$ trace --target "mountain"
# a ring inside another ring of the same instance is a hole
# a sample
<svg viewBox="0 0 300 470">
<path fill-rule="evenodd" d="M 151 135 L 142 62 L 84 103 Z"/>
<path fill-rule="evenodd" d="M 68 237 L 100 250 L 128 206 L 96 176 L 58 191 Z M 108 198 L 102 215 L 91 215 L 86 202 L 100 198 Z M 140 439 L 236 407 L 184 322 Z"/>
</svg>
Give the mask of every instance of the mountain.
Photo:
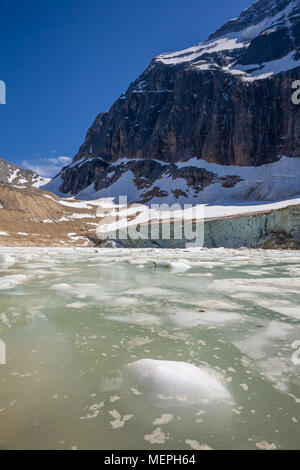
<svg viewBox="0 0 300 470">
<path fill-rule="evenodd" d="M 202 43 L 183 51 L 162 54 L 154 59 L 146 70 L 115 103 L 109 111 L 98 115 L 71 165 L 64 168 L 45 188 L 61 196 L 72 195 L 84 199 L 128 195 L 129 201 L 208 203 L 230 200 L 274 200 L 288 198 L 300 193 L 300 107 L 292 103 L 292 82 L 300 78 L 300 0 L 258 0 L 237 18 L 229 21 Z"/>
<path fill-rule="evenodd" d="M 48 178 L 44 178 L 39 175 L 33 171 L 20 168 L 12 164 L 1 158 L 0 159 L 0 184 L 10 184 L 14 186 L 19 188 L 34 187 L 38 188 L 48 183 L 51 180 Z"/>
</svg>

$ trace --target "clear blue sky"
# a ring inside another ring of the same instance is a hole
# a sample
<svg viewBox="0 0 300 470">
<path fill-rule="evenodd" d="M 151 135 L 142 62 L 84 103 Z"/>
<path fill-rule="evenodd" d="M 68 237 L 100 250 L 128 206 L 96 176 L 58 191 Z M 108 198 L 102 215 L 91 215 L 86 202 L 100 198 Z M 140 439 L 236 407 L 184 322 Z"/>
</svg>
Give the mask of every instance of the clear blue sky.
<svg viewBox="0 0 300 470">
<path fill-rule="evenodd" d="M 14 163 L 38 169 L 45 174 L 55 173 L 58 167 L 63 165 L 69 160 L 57 158 L 62 156 L 73 157 L 83 141 L 87 130 L 98 113 L 109 109 L 112 104 L 129 85 L 147 66 L 153 57 L 163 52 L 174 51 L 191 46 L 203 40 L 226 21 L 236 16 L 253 2 L 249 0 L 44 0 L 0 0 L 0 80 L 5 80 L 7 87 L 7 105 L 0 105 L 0 156 Z"/>
</svg>

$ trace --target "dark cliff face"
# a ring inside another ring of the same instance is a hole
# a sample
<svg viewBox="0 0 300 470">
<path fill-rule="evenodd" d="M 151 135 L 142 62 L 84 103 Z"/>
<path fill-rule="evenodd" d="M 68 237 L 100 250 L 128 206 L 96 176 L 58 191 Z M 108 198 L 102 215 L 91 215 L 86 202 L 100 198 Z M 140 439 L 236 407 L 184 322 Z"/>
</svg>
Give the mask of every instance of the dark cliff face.
<svg viewBox="0 0 300 470">
<path fill-rule="evenodd" d="M 291 101 L 292 81 L 300 77 L 299 71 L 252 83 L 244 82 L 220 70 L 208 70 L 186 69 L 174 70 L 165 65 L 157 64 L 155 68 L 160 70 L 161 75 L 167 76 L 171 74 L 169 88 L 173 79 L 172 90 L 159 93 L 150 92 L 140 93 L 129 92 L 115 104 L 107 114 L 99 116 L 89 131 L 84 144 L 77 155 L 75 161 L 85 157 L 100 156 L 107 162 L 114 162 L 121 158 L 157 159 L 170 163 L 196 157 L 211 162 L 229 165 L 259 165 L 277 160 L 279 154 L 290 154 L 290 146 L 294 149 L 293 156 L 300 156 L 300 136 L 296 117 L 300 115 Z M 283 136 L 287 137 L 286 141 L 281 140 Z"/>
<path fill-rule="evenodd" d="M 112 107 L 109 112 L 100 114 L 88 132 L 84 143 L 75 157 L 72 165 L 62 170 L 60 191 L 75 194 L 95 183 L 95 190 L 111 186 L 126 171 L 132 171 L 136 179 L 146 177 L 150 186 L 167 171 L 163 163 L 168 163 L 168 177 L 177 179 L 175 162 L 184 162 L 194 157 L 213 163 L 224 165 L 257 166 L 278 161 L 282 155 L 300 157 L 300 108 L 291 102 L 292 82 L 300 78 L 300 0 L 260 0 L 244 11 L 238 19 L 229 21 L 206 41 L 190 49 L 157 57 L 148 68 L 129 88 Z M 136 163 L 120 165 L 117 172 L 112 165 L 124 158 L 146 161 L 138 167 Z M 196 169 L 188 175 L 189 185 L 198 184 L 198 175 Z M 149 164 L 157 159 L 161 163 Z"/>
</svg>

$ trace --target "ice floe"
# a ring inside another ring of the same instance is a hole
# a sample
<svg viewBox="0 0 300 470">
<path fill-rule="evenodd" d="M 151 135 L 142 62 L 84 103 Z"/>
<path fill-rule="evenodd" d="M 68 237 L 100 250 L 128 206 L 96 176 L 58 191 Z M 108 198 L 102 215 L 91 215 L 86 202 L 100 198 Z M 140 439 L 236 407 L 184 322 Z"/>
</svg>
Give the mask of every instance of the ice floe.
<svg viewBox="0 0 300 470">
<path fill-rule="evenodd" d="M 171 262 L 165 261 L 154 261 L 154 264 L 157 269 L 161 268 L 164 269 L 169 269 L 174 273 L 182 273 L 187 271 L 191 269 L 192 267 L 191 265 L 185 262 L 180 261 L 176 262 L 176 261 Z"/>
<path fill-rule="evenodd" d="M 149 395 L 149 398 L 161 407 L 168 406 L 181 406 L 193 404 L 198 402 L 202 399 L 206 399 L 210 402 L 221 400 L 228 400 L 232 397 L 223 384 L 220 377 L 211 370 L 204 367 L 200 368 L 188 363 L 147 359 L 143 359 L 128 366 L 128 370 L 132 378 L 143 392 Z"/>
<path fill-rule="evenodd" d="M 229 312 L 222 312 L 214 311 L 199 313 L 187 310 L 188 311 L 180 311 L 170 315 L 171 321 L 177 326 L 185 328 L 193 328 L 201 325 L 216 324 L 223 325 L 227 323 L 237 322 L 242 320 L 242 316 L 238 314 Z"/>
<path fill-rule="evenodd" d="M 289 333 L 293 331 L 293 326 L 291 325 L 275 321 L 273 321 L 265 328 L 259 333 L 255 334 L 243 339 L 243 340 L 234 342 L 234 345 L 239 348 L 242 352 L 246 354 L 250 357 L 254 359 L 263 359 L 267 354 L 270 347 L 274 349 L 274 344 L 275 340 L 284 342 Z"/>
<path fill-rule="evenodd" d="M 10 267 L 15 265 L 15 259 L 11 256 L 7 254 L 1 254 L 0 252 L 0 269 L 6 269 Z"/>
<path fill-rule="evenodd" d="M 23 284 L 27 281 L 28 277 L 26 275 L 18 274 L 14 274 L 16 275 L 5 276 L 0 278 L 0 290 L 7 290 L 12 289 L 18 286 Z"/>
</svg>

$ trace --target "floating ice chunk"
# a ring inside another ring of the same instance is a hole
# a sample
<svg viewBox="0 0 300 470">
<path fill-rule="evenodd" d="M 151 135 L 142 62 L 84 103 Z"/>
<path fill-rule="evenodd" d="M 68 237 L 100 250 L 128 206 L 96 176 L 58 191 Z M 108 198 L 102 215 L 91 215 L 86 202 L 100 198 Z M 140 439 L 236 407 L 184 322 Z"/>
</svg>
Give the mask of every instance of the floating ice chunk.
<svg viewBox="0 0 300 470">
<path fill-rule="evenodd" d="M 123 416 L 123 418 L 117 410 L 111 410 L 113 411 L 109 411 L 109 412 L 114 419 L 114 421 L 111 421 L 111 427 L 112 425 L 113 429 L 116 429 L 124 427 L 125 423 L 133 418 L 133 416 L 132 414 L 126 415 Z"/>
<path fill-rule="evenodd" d="M 235 313 L 217 312 L 207 312 L 199 315 L 199 321 L 202 323 L 222 323 L 233 322 L 238 321 L 242 319 L 241 315 Z"/>
<path fill-rule="evenodd" d="M 228 292 L 232 294 L 237 294 L 237 297 L 240 293 L 244 293 L 251 298 L 252 294 L 262 293 L 265 294 L 274 294 L 278 293 L 278 288 L 274 286 L 274 279 L 270 279 L 268 283 L 263 282 L 263 279 L 224 279 L 220 280 L 215 280 L 210 286 L 218 291 Z"/>
<path fill-rule="evenodd" d="M 175 273 L 182 273 L 187 271 L 191 269 L 191 267 L 190 265 L 183 262 L 172 262 L 171 264 L 172 268 L 172 272 Z"/>
<path fill-rule="evenodd" d="M 107 319 L 118 322 L 123 323 L 133 324 L 146 326 L 159 325 L 161 322 L 159 318 L 153 315 L 147 314 L 132 314 L 130 315 L 110 315 L 106 316 Z"/>
<path fill-rule="evenodd" d="M 4 313 L 1 313 L 0 316 L 0 325 L 1 323 L 9 328 L 11 328 L 12 325 L 11 324 L 7 317 L 8 316 Z"/>
<path fill-rule="evenodd" d="M 188 405 L 199 402 L 202 398 L 211 401 L 229 399 L 232 397 L 221 381 L 220 377 L 210 369 L 203 368 L 199 368 L 191 364 L 182 362 L 162 361 L 148 359 L 144 359 L 128 365 L 129 373 L 133 380 L 137 383 L 138 387 L 146 393 L 154 404 L 160 407 L 171 406 L 181 406 Z"/>
<path fill-rule="evenodd" d="M 197 301 L 197 304 L 206 310 L 212 309 L 213 310 L 220 310 L 218 309 L 224 310 L 228 310 L 232 311 L 233 310 L 240 309 L 241 307 L 240 305 L 233 302 L 226 301 L 222 300 L 213 299 L 205 299 L 203 300 Z"/>
<path fill-rule="evenodd" d="M 261 375 L 274 384 L 274 388 L 282 392 L 287 392 L 289 388 L 289 382 L 294 373 L 294 367 L 289 357 L 279 356 L 281 357 L 272 357 L 266 360 L 261 360 L 258 364 L 261 370 Z"/>
<path fill-rule="evenodd" d="M 170 315 L 171 321 L 180 327 L 187 328 L 192 328 L 200 325 L 215 324 L 223 324 L 238 321 L 242 319 L 240 315 L 235 313 L 225 312 L 212 311 L 210 312 L 200 313 L 189 311 L 181 311 L 174 314 Z"/>
<path fill-rule="evenodd" d="M 155 261 L 154 264 L 156 268 L 166 269 L 170 269 L 173 273 L 180 273 L 185 272 L 191 269 L 192 266 L 184 262 L 180 261 L 172 261 L 174 262 L 168 261 Z"/>
<path fill-rule="evenodd" d="M 110 303 L 118 305 L 123 305 L 121 306 L 128 305 L 136 304 L 138 301 L 136 298 L 128 297 L 123 296 L 112 300 Z"/>
<path fill-rule="evenodd" d="M 161 429 L 162 428 L 158 428 L 154 430 L 152 434 L 146 435 L 145 434 L 144 439 L 154 445 L 155 444 L 165 444 L 166 442 L 169 438 Z"/>
<path fill-rule="evenodd" d="M 15 275 L 7 276 L 0 278 L 0 290 L 5 290 L 12 289 L 22 284 L 27 280 L 27 275 L 17 274 Z"/>
<path fill-rule="evenodd" d="M 207 444 L 203 445 L 199 444 L 199 442 L 195 440 L 187 440 L 184 442 L 192 448 L 190 449 L 204 451 L 210 451 L 214 449 L 210 448 Z"/>
<path fill-rule="evenodd" d="M 170 291 L 163 289 L 155 287 L 144 287 L 146 288 L 142 288 L 128 291 L 125 292 L 126 295 L 141 295 L 149 297 L 156 296 L 169 296 L 171 295 Z"/>
<path fill-rule="evenodd" d="M 170 315 L 171 320 L 176 326 L 184 328 L 192 328 L 198 326 L 199 326 L 200 323 L 197 312 L 185 311 L 181 311 L 174 314 Z"/>
<path fill-rule="evenodd" d="M 153 262 L 156 268 L 159 269 L 170 269 L 171 267 L 171 262 L 169 261 L 155 261 Z"/>
<path fill-rule="evenodd" d="M 50 287 L 51 290 L 64 291 L 68 291 L 72 289 L 72 287 L 68 284 L 55 284 Z"/>
<path fill-rule="evenodd" d="M 253 301 L 257 304 L 265 308 L 272 310 L 281 314 L 284 315 L 300 320 L 300 311 L 299 306 L 294 304 L 287 300 L 279 299 L 268 299 L 254 298 Z"/>
<path fill-rule="evenodd" d="M 9 255 L 5 254 L 0 254 L 0 268 L 2 269 L 6 269 L 14 265 L 15 265 L 15 259 Z"/>
<path fill-rule="evenodd" d="M 250 336 L 246 339 L 243 338 L 241 341 L 234 342 L 233 344 L 245 354 L 246 354 L 253 359 L 263 359 L 267 355 L 268 349 L 272 346 L 276 345 L 276 340 L 285 341 L 289 333 L 293 331 L 293 326 L 287 324 L 274 321 L 270 323 L 265 330 L 260 333 Z"/>
<path fill-rule="evenodd" d="M 252 293 L 272 294 L 277 294 L 278 296 L 279 288 L 281 293 L 284 292 L 292 292 L 298 294 L 300 287 L 300 279 L 296 278 L 275 278 L 243 279 L 230 279 L 216 280 L 210 286 L 217 290 L 226 291 L 232 293 L 237 293 L 244 292 L 250 296 L 250 298 Z"/>
<path fill-rule="evenodd" d="M 266 441 L 261 441 L 263 442 L 256 443 L 256 447 L 261 450 L 269 450 L 267 451 L 273 450 L 277 450 L 277 446 L 273 443 L 270 444 Z"/>
<path fill-rule="evenodd" d="M 156 419 L 153 423 L 154 426 L 158 426 L 167 424 L 171 422 L 174 418 L 175 417 L 171 414 L 163 414 L 161 417 Z"/>
<path fill-rule="evenodd" d="M 67 308 L 76 309 L 82 309 L 88 305 L 87 303 L 79 302 L 75 302 L 70 304 L 69 305 L 68 303 Z"/>
</svg>

